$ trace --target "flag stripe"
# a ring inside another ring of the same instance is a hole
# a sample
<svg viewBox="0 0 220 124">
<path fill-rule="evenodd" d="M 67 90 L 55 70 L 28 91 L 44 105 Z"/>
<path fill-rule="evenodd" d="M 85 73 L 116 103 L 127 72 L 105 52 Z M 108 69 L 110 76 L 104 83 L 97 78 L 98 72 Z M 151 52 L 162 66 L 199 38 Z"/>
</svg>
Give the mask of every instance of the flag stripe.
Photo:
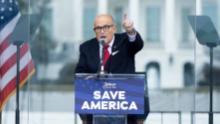
<svg viewBox="0 0 220 124">
<path fill-rule="evenodd" d="M 3 108 L 3 107 L 6 103 L 10 97 L 10 96 L 14 94 L 16 89 L 16 77 L 14 77 L 7 85 L 2 91 L 1 94 L 1 99 L 4 101 L 0 101 L 0 112 Z M 30 61 L 28 65 L 26 65 L 26 66 L 20 73 L 20 82 L 19 87 L 22 87 L 30 76 L 32 76 L 35 71 L 33 61 Z"/>
<path fill-rule="evenodd" d="M 8 70 L 9 69 L 15 64 L 16 64 L 16 53 L 14 53 L 1 67 L 0 65 L 1 75 L 1 76 L 5 76 L 4 75 Z M 20 58 L 21 58 L 26 54 L 24 53 L 28 52 L 28 46 L 29 45 L 25 44 L 19 49 L 21 49 L 20 54 Z"/>
<path fill-rule="evenodd" d="M 9 44 L 8 42 L 9 40 L 9 36 L 7 36 L 5 40 L 0 44 L 0 54 L 2 54 L 5 49 L 8 48 Z"/>
<path fill-rule="evenodd" d="M 17 64 L 14 64 L 5 74 L 5 75 L 1 77 L 1 82 L 2 80 L 1 85 L 1 90 L 5 87 L 10 80 L 16 76 L 16 68 Z M 31 53 L 26 53 L 20 60 L 20 70 L 22 70 L 25 66 L 26 65 L 28 64 L 31 59 L 30 54 Z"/>
<path fill-rule="evenodd" d="M 8 45 L 10 46 L 6 49 L 5 50 L 1 55 L 0 53 L 1 58 L 0 67 L 14 54 L 16 53 L 16 46 L 12 45 Z"/>
<path fill-rule="evenodd" d="M 12 32 L 20 17 L 21 16 L 20 13 L 16 15 L 15 18 L 12 19 L 0 32 L 0 45 L 6 38 L 7 36 L 8 38 L 9 34 L 11 34 L 11 32 Z"/>
</svg>

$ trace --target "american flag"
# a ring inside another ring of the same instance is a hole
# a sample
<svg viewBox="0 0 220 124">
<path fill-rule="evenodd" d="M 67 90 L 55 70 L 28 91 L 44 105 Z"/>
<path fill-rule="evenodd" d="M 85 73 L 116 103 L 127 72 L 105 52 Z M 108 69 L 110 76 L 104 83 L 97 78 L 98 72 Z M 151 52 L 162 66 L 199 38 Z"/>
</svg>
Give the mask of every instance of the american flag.
<svg viewBox="0 0 220 124">
<path fill-rule="evenodd" d="M 15 92 L 16 86 L 16 57 L 16 48 L 17 47 L 12 44 L 10 44 L 9 37 L 13 31 L 20 17 L 21 16 L 19 11 L 18 2 L 15 0 L 0 0 L 0 111 L 1 111 L 11 95 Z M 33 62 L 31 56 L 28 44 L 24 43 L 20 48 L 20 82 L 19 87 L 23 86 L 27 80 L 34 72 L 35 71 Z"/>
</svg>

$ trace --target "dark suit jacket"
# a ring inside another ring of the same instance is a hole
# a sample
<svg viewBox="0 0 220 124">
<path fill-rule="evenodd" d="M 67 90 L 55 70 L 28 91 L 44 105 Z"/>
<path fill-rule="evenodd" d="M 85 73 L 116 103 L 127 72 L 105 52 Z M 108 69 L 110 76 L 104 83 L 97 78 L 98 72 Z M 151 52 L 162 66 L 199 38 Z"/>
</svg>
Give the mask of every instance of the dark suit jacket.
<svg viewBox="0 0 220 124">
<path fill-rule="evenodd" d="M 139 34 L 137 32 L 136 39 L 134 42 L 129 42 L 128 36 L 125 32 L 121 34 L 115 34 L 115 39 L 114 43 L 112 47 L 112 53 L 109 58 L 106 64 L 105 69 L 108 73 L 134 73 L 135 71 L 135 55 L 138 51 L 142 49 L 143 45 L 143 41 Z M 99 48 L 99 44 L 96 38 L 89 40 L 80 45 L 80 56 L 78 64 L 76 68 L 76 73 L 97 73 L 99 69 L 100 63 Z"/>
</svg>

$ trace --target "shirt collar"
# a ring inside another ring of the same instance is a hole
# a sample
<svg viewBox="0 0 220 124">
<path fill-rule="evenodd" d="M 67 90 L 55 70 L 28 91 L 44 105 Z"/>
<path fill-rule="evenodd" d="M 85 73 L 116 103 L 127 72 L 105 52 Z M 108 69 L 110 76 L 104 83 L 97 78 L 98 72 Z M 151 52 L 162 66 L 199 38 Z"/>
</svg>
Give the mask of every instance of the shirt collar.
<svg viewBox="0 0 220 124">
<path fill-rule="evenodd" d="M 109 42 L 109 46 L 111 49 L 113 45 L 115 40 L 115 36 L 113 36 L 113 37 L 110 43 Z"/>
</svg>

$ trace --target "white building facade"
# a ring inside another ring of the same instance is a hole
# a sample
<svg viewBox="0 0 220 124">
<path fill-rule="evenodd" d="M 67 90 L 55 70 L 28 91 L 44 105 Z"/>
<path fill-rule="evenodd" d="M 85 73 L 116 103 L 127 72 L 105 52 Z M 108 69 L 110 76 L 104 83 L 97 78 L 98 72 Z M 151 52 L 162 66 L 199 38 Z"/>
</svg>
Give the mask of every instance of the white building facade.
<svg viewBox="0 0 220 124">
<path fill-rule="evenodd" d="M 53 35 L 59 42 L 72 42 L 77 46 L 84 41 L 94 37 L 93 26 L 94 17 L 98 14 L 107 13 L 112 14 L 115 20 L 118 33 L 123 31 L 121 24 L 122 18 L 124 13 L 127 13 L 134 22 L 135 27 L 142 37 L 145 43 L 143 50 L 136 55 L 136 72 L 147 72 L 148 86 L 151 88 L 182 88 L 186 86 L 193 86 L 195 81 L 198 80 L 196 76 L 201 67 L 204 63 L 208 62 L 208 58 L 204 54 L 203 48 L 198 44 L 187 19 L 187 15 L 195 15 L 206 14 L 211 16 L 214 23 L 217 23 L 219 17 L 218 14 L 218 6 L 220 2 L 216 0 L 198 0 L 194 1 L 188 0 L 122 0 L 66 0 L 64 1 L 54 0 L 50 6 L 53 11 L 52 21 L 53 27 Z M 78 49 L 76 49 L 74 53 L 78 54 Z"/>
</svg>

